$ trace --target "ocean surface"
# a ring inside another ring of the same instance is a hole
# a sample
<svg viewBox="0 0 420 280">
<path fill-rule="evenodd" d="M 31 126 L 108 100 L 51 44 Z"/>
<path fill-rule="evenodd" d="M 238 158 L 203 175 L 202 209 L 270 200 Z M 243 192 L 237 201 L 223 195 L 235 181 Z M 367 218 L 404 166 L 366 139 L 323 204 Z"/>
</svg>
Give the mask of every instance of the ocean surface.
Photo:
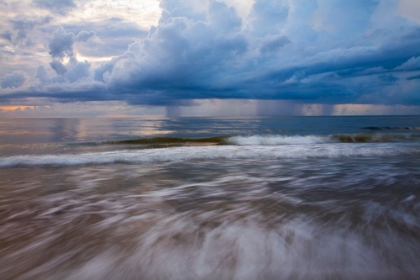
<svg viewBox="0 0 420 280">
<path fill-rule="evenodd" d="M 420 279 L 420 116 L 363 116 L 355 117 L 183 118 L 59 119 L 0 119 L 0 279 L 283 279 Z"/>
</svg>

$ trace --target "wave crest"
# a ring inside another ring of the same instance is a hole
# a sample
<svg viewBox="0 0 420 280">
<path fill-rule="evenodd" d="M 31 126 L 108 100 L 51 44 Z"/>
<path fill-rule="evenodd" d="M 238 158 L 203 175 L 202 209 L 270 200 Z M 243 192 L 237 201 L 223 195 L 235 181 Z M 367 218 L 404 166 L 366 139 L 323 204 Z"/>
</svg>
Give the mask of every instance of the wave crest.
<svg viewBox="0 0 420 280">
<path fill-rule="evenodd" d="M 231 137 L 227 139 L 227 143 L 236 145 L 263 146 L 283 145 L 294 144 L 319 144 L 323 143 L 330 142 L 328 137 L 315 136 L 309 135 L 311 136 L 283 136 L 279 135 L 273 136 L 260 136 L 257 135 L 253 136 L 239 136 Z"/>
<path fill-rule="evenodd" d="M 309 144 L 338 143 L 336 142 L 345 143 L 367 143 L 390 142 L 398 142 L 410 140 L 420 139 L 420 134 L 334 134 L 336 135 L 324 136 L 317 136 L 313 135 L 303 136 L 291 136 L 273 135 L 261 136 L 257 135 L 251 136 L 238 136 L 227 138 L 226 141 L 229 144 L 244 146 L 265 146 L 284 145 Z"/>
<path fill-rule="evenodd" d="M 75 154 L 45 155 L 29 155 L 0 158 L 0 168 L 20 166 L 42 166 L 46 165 L 63 166 L 95 164 L 108 164 L 123 163 L 134 164 L 150 162 L 158 162 L 196 160 L 233 159 L 294 159 L 317 158 L 334 158 L 358 156 L 382 156 L 420 153 L 420 147 L 411 145 L 379 144 L 373 146 L 369 144 L 349 144 L 345 145 L 331 143 L 333 144 L 307 145 L 267 146 L 208 146 L 182 147 L 155 149 L 125 150 L 106 152 Z"/>
</svg>

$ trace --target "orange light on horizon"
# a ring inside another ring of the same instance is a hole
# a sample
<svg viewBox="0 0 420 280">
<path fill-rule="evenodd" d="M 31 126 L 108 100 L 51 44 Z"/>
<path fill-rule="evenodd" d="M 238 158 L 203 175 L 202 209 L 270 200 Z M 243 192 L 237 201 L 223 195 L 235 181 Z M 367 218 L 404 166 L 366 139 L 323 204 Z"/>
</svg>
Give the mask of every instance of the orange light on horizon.
<svg viewBox="0 0 420 280">
<path fill-rule="evenodd" d="M 35 106 L 19 105 L 10 105 L 8 106 L 0 106 L 0 110 L 5 112 L 9 112 L 14 111 L 20 109 L 20 110 L 24 110 L 30 108 L 28 109 L 33 109 L 39 106 Z"/>
</svg>

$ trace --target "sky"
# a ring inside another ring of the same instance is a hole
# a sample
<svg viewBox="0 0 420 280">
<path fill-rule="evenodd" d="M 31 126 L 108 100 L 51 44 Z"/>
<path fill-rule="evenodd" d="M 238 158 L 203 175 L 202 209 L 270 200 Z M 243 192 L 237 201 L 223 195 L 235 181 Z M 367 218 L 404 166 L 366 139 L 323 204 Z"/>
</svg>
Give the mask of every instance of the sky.
<svg viewBox="0 0 420 280">
<path fill-rule="evenodd" d="M 121 117 L 147 115 L 190 116 L 293 115 L 349 115 L 420 114 L 420 1 L 414 0 L 141 0 L 0 0 L 0 117 Z"/>
</svg>

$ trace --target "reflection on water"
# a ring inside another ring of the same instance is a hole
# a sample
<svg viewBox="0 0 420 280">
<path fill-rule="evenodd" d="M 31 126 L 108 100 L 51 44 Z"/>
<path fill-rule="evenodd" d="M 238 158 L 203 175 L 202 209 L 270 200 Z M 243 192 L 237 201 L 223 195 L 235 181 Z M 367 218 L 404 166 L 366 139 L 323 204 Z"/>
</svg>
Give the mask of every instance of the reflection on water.
<svg viewBox="0 0 420 280">
<path fill-rule="evenodd" d="M 418 279 L 420 256 L 420 177 L 418 171 L 420 161 L 415 155 L 397 158 L 385 157 L 379 159 L 367 158 L 292 160 L 202 160 L 134 165 L 117 165 L 66 167 L 45 167 L 1 169 L 0 202 L 0 273 L 3 279 L 134 279 L 409 279 Z"/>
<path fill-rule="evenodd" d="M 0 135 L 2 135 L 0 144 L 49 143 L 76 142 L 103 141 L 110 140 L 127 139 L 135 137 L 142 137 L 150 135 L 163 135 L 173 132 L 162 127 L 166 120 L 162 119 L 96 119 L 57 118 L 53 119 L 6 119 L 0 123 Z"/>
<path fill-rule="evenodd" d="M 254 118 L 137 118 L 115 119 L 4 119 L 0 124 L 0 144 L 25 144 L 32 143 L 85 142 L 98 141 L 121 140 L 143 137 L 154 137 L 166 135 L 173 137 L 203 137 L 249 135 L 273 134 L 286 135 L 320 135 L 365 133 L 370 130 L 375 131 L 396 133 L 395 128 L 402 128 L 396 132 L 418 132 L 419 116 L 374 117 L 312 117 L 308 118 L 300 117 Z"/>
<path fill-rule="evenodd" d="M 62 119 L 59 118 L 55 119 L 5 119 L 0 125 L 0 156 L 8 156 L 22 154 L 34 154 L 59 153 L 80 152 L 88 150 L 69 145 L 69 143 L 99 143 L 104 141 L 133 139 L 134 138 L 165 135 L 174 132 L 163 127 L 167 120 L 161 119 Z"/>
<path fill-rule="evenodd" d="M 258 136 L 262 135 L 295 136 L 321 136 L 375 133 L 388 134 L 396 134 L 400 137 L 410 134 L 420 136 L 419 124 L 420 117 L 416 116 L 368 117 L 363 117 L 282 117 L 260 118 L 138 118 L 114 119 L 5 119 L 0 122 L 0 156 L 9 156 L 23 154 L 46 154 L 87 152 L 88 150 L 79 147 L 75 148 L 75 143 L 84 143 L 91 144 L 130 139 L 160 137 L 202 138 L 220 136 Z"/>
<path fill-rule="evenodd" d="M 83 124 L 83 120 L 77 119 L 62 119 L 58 118 L 56 119 L 51 119 L 52 126 L 51 127 L 51 131 L 54 132 L 49 140 L 49 141 L 54 142 L 69 142 L 74 141 L 84 134 L 85 127 Z"/>
</svg>

